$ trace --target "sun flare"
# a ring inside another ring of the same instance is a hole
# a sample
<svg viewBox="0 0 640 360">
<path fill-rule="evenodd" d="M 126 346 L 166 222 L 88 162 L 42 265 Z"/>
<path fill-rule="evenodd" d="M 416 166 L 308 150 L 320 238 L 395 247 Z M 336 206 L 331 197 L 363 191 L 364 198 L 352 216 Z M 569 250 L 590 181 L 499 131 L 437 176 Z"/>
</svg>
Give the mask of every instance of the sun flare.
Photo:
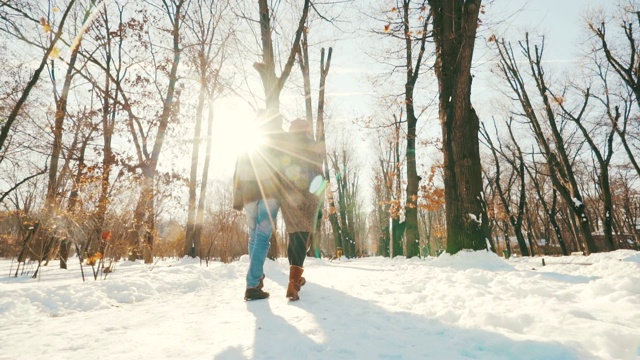
<svg viewBox="0 0 640 360">
<path fill-rule="evenodd" d="M 228 159 L 234 159 L 243 152 L 255 152 L 265 140 L 263 135 L 259 130 L 259 121 L 257 121 L 255 114 L 250 108 L 246 109 L 238 104 L 230 103 L 222 103 L 217 109 L 214 130 L 214 153 L 219 154 Z"/>
<path fill-rule="evenodd" d="M 248 152 L 254 152 L 265 142 L 265 138 L 263 133 L 258 129 L 257 122 L 247 122 L 245 127 L 244 125 L 240 131 L 242 133 L 236 137 L 237 145 L 237 153 Z"/>
</svg>

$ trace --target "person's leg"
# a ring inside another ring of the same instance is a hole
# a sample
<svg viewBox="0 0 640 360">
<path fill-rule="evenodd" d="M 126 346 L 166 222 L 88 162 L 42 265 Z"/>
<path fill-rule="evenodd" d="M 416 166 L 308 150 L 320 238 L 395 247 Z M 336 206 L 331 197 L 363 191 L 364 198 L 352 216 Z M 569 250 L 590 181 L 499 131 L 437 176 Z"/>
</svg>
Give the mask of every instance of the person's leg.
<svg viewBox="0 0 640 360">
<path fill-rule="evenodd" d="M 258 286 L 263 273 L 264 264 L 270 245 L 270 240 L 273 230 L 273 224 L 280 206 L 278 201 L 274 199 L 258 200 L 254 218 L 255 222 L 253 232 L 250 226 L 250 238 L 249 247 L 250 263 L 247 275 L 247 288 L 254 288 Z"/>
<path fill-rule="evenodd" d="M 248 253 L 251 258 L 253 251 L 255 246 L 256 238 L 256 226 L 258 210 L 258 200 L 244 205 L 245 214 L 247 219 L 247 224 L 249 232 Z"/>
<path fill-rule="evenodd" d="M 254 251 L 256 240 L 256 234 L 257 236 L 256 227 L 256 223 L 258 211 L 258 201 L 247 204 L 244 207 L 247 219 L 247 223 L 249 231 L 248 253 L 251 259 L 251 257 Z M 262 290 L 263 284 L 263 280 L 265 277 L 264 273 L 260 279 L 257 288 Z"/>
<path fill-rule="evenodd" d="M 309 232 L 295 232 L 289 233 L 288 256 L 289 264 L 292 265 L 303 267 L 304 262 L 308 246 Z"/>
<path fill-rule="evenodd" d="M 304 270 L 303 266 L 306 255 L 307 247 L 307 243 L 310 232 L 295 232 L 289 234 L 288 256 L 290 267 L 289 282 L 286 295 L 290 300 L 299 300 L 299 292 L 301 288 L 306 282 L 305 278 L 302 275 Z"/>
</svg>

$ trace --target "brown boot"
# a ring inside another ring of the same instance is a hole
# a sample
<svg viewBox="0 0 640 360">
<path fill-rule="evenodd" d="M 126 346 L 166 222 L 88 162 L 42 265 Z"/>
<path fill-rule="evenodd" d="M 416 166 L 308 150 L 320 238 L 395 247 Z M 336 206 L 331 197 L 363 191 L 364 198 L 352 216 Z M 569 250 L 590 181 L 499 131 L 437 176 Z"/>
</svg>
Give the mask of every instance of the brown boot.
<svg viewBox="0 0 640 360">
<path fill-rule="evenodd" d="M 247 288 L 245 292 L 244 300 L 247 301 L 265 299 L 269 297 L 269 293 L 262 290 L 256 287 L 254 288 Z"/>
<path fill-rule="evenodd" d="M 300 290 L 302 285 L 306 282 L 302 276 L 304 269 L 298 266 L 292 265 L 290 267 L 290 271 L 289 282 L 287 290 L 286 297 L 293 301 L 300 299 L 298 293 Z"/>
</svg>

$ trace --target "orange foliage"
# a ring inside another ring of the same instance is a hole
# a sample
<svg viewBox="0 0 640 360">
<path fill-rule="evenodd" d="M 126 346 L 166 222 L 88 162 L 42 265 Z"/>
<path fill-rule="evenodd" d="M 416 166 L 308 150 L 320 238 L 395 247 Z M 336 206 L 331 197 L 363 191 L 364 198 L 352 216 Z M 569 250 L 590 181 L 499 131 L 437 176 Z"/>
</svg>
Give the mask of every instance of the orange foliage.
<svg viewBox="0 0 640 360">
<path fill-rule="evenodd" d="M 104 241 L 106 241 L 110 240 L 112 236 L 112 232 L 110 230 L 106 230 L 102 232 L 101 237 Z"/>
<path fill-rule="evenodd" d="M 426 181 L 421 184 L 420 188 L 421 198 L 420 207 L 428 211 L 436 211 L 440 209 L 444 206 L 445 202 L 445 197 L 444 188 L 436 186 L 434 182 L 435 178 L 436 171 L 440 165 L 435 165 L 431 167 L 429 174 Z"/>
<path fill-rule="evenodd" d="M 103 254 L 98 252 L 98 253 L 95 254 L 86 259 L 86 264 L 94 266 L 93 265 L 97 264 L 98 261 L 103 258 Z"/>
</svg>

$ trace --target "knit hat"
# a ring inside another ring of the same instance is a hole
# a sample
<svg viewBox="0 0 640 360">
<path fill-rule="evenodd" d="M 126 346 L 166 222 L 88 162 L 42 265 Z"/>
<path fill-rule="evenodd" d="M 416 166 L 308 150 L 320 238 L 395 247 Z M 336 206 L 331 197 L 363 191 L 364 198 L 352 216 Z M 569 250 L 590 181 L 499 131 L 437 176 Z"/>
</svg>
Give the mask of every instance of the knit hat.
<svg viewBox="0 0 640 360">
<path fill-rule="evenodd" d="M 292 121 L 289 128 L 289 132 L 291 133 L 302 132 L 300 133 L 311 134 L 312 132 L 312 125 L 310 121 L 300 118 L 297 119 Z"/>
</svg>

